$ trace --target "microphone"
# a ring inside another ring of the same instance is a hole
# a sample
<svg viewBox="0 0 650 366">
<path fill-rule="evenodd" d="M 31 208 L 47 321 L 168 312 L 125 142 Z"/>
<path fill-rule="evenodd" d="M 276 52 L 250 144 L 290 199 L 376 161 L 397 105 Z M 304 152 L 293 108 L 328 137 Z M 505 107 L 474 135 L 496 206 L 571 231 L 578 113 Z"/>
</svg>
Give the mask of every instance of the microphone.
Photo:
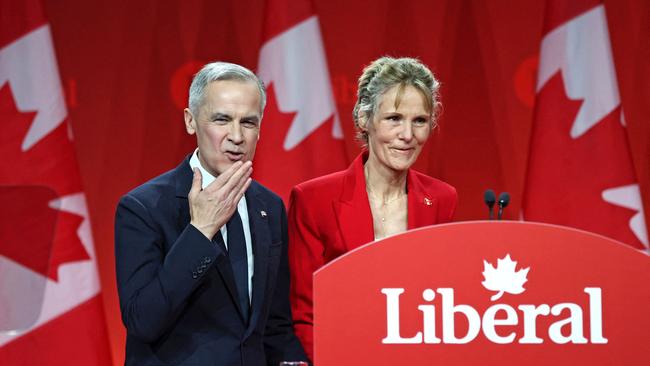
<svg viewBox="0 0 650 366">
<path fill-rule="evenodd" d="M 493 207 L 496 201 L 496 197 L 494 191 L 491 189 L 487 189 L 484 193 L 484 201 L 487 206 L 488 206 L 489 210 L 489 220 L 493 220 L 494 218 Z"/>
<path fill-rule="evenodd" d="M 503 192 L 499 194 L 498 204 L 498 208 L 499 206 L 498 213 L 498 220 L 501 220 L 503 210 L 509 203 L 510 197 L 508 192 Z"/>
</svg>

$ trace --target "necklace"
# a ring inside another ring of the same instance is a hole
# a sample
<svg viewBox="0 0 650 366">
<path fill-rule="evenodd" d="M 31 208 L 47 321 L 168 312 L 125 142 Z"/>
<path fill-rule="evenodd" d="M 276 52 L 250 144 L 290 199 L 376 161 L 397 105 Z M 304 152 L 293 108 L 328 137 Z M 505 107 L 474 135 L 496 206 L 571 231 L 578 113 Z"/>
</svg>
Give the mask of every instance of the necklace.
<svg viewBox="0 0 650 366">
<path fill-rule="evenodd" d="M 388 200 L 379 199 L 372 193 L 373 192 L 368 190 L 369 195 L 370 199 L 374 202 L 380 201 L 381 205 L 382 206 L 386 206 L 391 203 L 395 201 L 404 197 L 404 194 L 399 194 L 396 196 Z"/>
<path fill-rule="evenodd" d="M 406 203 L 404 199 L 407 197 L 405 186 L 405 182 L 401 179 L 391 179 L 385 183 L 394 183 L 389 185 L 396 187 L 395 184 L 401 184 L 402 188 L 397 190 L 397 194 L 387 200 L 375 194 L 370 186 L 371 176 L 369 168 L 370 164 L 364 165 L 364 173 L 366 180 L 366 192 L 371 205 L 371 209 L 374 223 L 375 239 L 380 239 L 385 237 L 390 234 L 399 232 L 405 230 L 401 227 L 406 223 Z"/>
<path fill-rule="evenodd" d="M 377 212 L 375 213 L 379 214 L 379 219 L 382 224 L 382 233 L 386 229 L 383 227 L 386 222 L 386 211 L 388 207 L 391 203 L 395 202 L 405 197 L 404 193 L 398 195 L 390 199 L 386 200 L 380 199 L 374 195 L 371 191 L 367 190 L 370 199 L 376 207 Z"/>
<path fill-rule="evenodd" d="M 370 177 L 369 166 L 367 163 L 364 167 L 364 173 L 366 180 L 366 191 L 370 199 L 375 203 L 380 202 L 381 206 L 379 207 L 384 207 L 393 202 L 404 197 L 405 193 L 404 191 L 400 192 L 394 197 L 387 200 L 381 199 L 375 196 L 373 192 L 369 183 Z"/>
</svg>

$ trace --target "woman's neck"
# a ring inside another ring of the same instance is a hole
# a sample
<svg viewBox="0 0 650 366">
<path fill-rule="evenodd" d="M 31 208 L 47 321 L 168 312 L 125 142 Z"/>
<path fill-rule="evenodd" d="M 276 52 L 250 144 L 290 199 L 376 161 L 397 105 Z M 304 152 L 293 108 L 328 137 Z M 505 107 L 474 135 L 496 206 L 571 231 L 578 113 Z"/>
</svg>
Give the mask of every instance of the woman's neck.
<svg viewBox="0 0 650 366">
<path fill-rule="evenodd" d="M 371 154 L 370 154 L 364 166 L 364 171 L 366 182 L 366 190 L 376 199 L 382 200 L 384 202 L 389 202 L 403 196 L 406 192 L 406 187 L 407 171 L 396 171 L 389 168 L 382 164 Z"/>
</svg>

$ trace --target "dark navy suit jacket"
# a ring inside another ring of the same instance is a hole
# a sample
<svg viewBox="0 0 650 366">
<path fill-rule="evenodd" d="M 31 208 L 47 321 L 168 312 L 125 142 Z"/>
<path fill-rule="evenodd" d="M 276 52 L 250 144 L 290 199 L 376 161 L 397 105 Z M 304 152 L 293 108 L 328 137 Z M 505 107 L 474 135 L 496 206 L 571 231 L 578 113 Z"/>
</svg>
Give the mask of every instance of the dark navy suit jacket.
<svg viewBox="0 0 650 366">
<path fill-rule="evenodd" d="M 247 365 L 276 365 L 283 360 L 306 360 L 303 350 L 293 332 L 289 299 L 289 272 L 287 260 L 287 225 L 285 208 L 280 198 L 254 180 L 245 194 L 248 208 L 254 259 L 254 269 L 250 321 L 245 323 L 237 298 L 237 291 L 232 270 L 224 247 L 209 240 L 189 223 L 190 219 L 187 195 L 191 187 L 192 171 L 187 157 L 178 167 L 146 183 L 123 196 L 117 208 L 115 228 L 116 271 L 122 318 L 127 330 L 126 365 Z"/>
</svg>

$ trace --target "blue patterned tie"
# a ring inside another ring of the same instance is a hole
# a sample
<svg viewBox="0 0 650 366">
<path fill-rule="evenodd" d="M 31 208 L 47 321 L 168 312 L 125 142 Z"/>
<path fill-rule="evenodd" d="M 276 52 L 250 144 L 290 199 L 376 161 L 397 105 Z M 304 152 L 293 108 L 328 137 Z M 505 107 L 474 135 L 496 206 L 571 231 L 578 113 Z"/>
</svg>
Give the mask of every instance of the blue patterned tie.
<svg viewBox="0 0 650 366">
<path fill-rule="evenodd" d="M 248 265 L 246 244 L 243 227 L 241 218 L 237 210 L 236 210 L 226 225 L 227 229 L 228 254 L 235 280 L 240 304 L 245 320 L 248 321 L 250 306 L 249 300 L 248 279 Z"/>
</svg>

